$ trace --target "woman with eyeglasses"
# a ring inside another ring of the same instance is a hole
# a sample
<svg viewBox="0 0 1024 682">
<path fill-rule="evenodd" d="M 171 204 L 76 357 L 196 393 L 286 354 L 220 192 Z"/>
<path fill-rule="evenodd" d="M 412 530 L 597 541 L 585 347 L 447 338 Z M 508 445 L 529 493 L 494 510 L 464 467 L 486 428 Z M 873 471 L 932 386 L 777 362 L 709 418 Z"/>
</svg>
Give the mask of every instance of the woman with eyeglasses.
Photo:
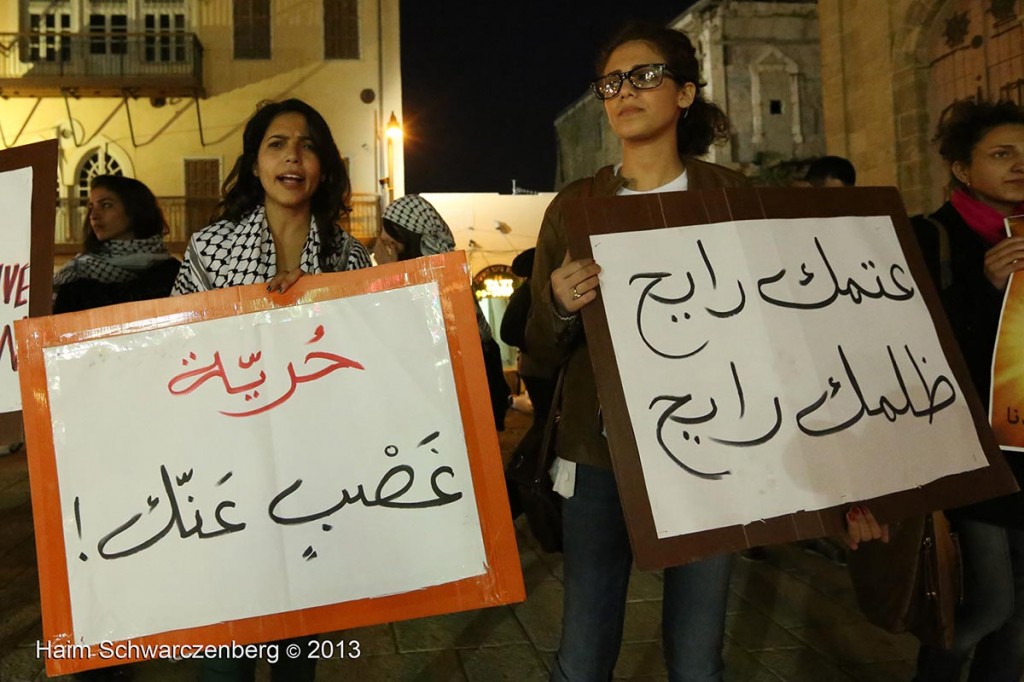
<svg viewBox="0 0 1024 682">
<path fill-rule="evenodd" d="M 532 306 L 525 339 L 536 359 L 550 368 L 565 366 L 556 462 L 552 469 L 555 488 L 563 497 L 564 609 L 561 641 L 550 676 L 553 681 L 588 682 L 611 679 L 620 648 L 632 556 L 603 426 L 594 377 L 579 312 L 596 299 L 600 267 L 590 259 L 572 260 L 567 252 L 563 200 L 583 196 L 603 197 L 668 191 L 701 190 L 747 184 L 742 174 L 700 160 L 712 143 L 726 139 L 730 124 L 722 109 L 704 99 L 695 48 L 685 34 L 656 25 L 633 24 L 620 31 L 601 55 L 593 88 L 622 147 L 622 163 L 566 186 L 548 208 L 540 231 L 532 280 Z M 731 557 L 723 555 L 664 570 L 663 645 L 669 677 L 673 682 L 722 680 L 723 672 L 722 646 Z M 872 521 L 852 524 L 850 542 L 883 536 L 884 530 Z"/>
<path fill-rule="evenodd" d="M 526 342 L 538 360 L 552 367 L 566 365 L 555 467 L 555 489 L 563 496 L 564 610 L 561 641 L 551 673 L 552 681 L 586 682 L 611 679 L 621 644 L 626 595 L 632 556 L 602 423 L 597 391 L 579 311 L 597 298 L 599 266 L 590 259 L 569 260 L 561 200 L 581 196 L 599 197 L 746 185 L 742 174 L 694 158 L 706 154 L 712 143 L 726 139 L 730 123 L 720 108 L 704 99 L 695 49 L 685 34 L 656 25 L 632 24 L 621 31 L 601 54 L 592 86 L 622 147 L 622 163 L 567 186 L 548 208 L 539 236 L 532 281 L 533 305 L 527 327 Z M 730 556 L 719 556 L 664 571 L 663 642 L 670 680 L 720 680 L 723 672 L 722 650 Z"/>
</svg>

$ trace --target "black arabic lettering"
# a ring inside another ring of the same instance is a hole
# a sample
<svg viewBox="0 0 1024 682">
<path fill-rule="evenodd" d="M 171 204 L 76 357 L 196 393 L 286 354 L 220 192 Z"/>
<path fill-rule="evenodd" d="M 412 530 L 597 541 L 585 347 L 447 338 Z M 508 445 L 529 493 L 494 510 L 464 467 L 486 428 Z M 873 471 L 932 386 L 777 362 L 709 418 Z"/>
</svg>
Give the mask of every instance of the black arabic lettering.
<svg viewBox="0 0 1024 682">
<path fill-rule="evenodd" d="M 679 414 L 680 409 L 692 401 L 692 395 L 678 396 L 657 396 L 649 405 L 650 410 L 660 403 L 668 404 L 658 419 L 657 432 L 657 439 L 663 451 L 678 465 L 689 473 L 702 478 L 717 480 L 732 472 L 728 470 L 710 472 L 700 470 L 691 463 L 684 461 L 681 456 L 672 450 L 666 441 L 664 429 L 668 422 L 688 426 L 710 422 L 719 415 L 719 408 L 715 398 L 708 398 L 710 408 L 702 414 L 688 416 Z M 726 438 L 712 435 L 707 437 L 711 442 L 730 447 L 752 447 L 766 443 L 776 436 L 780 430 L 783 422 L 781 400 L 776 395 L 772 400 L 775 415 L 770 424 L 763 432 L 748 438 Z M 737 396 L 739 419 L 746 419 L 747 401 L 735 362 L 730 362 L 730 368 Z M 682 433 L 683 440 L 697 446 L 701 444 L 701 436 L 692 434 L 685 429 Z"/>
<path fill-rule="evenodd" d="M 655 292 L 656 287 L 668 281 L 673 275 L 668 272 L 651 272 L 634 274 L 629 281 L 630 285 L 638 281 L 648 280 L 641 292 L 637 303 L 636 322 L 638 334 L 646 346 L 657 355 L 669 359 L 680 359 L 693 356 L 702 351 L 708 344 L 708 340 L 693 342 L 679 350 L 663 348 L 653 340 L 645 322 L 645 307 L 649 301 L 669 306 L 680 306 L 689 302 L 693 299 L 696 289 L 693 273 L 687 271 L 685 275 L 687 290 L 678 296 L 666 296 Z M 725 308 L 721 309 L 710 306 L 702 306 L 704 312 L 715 318 L 724 319 L 737 315 L 745 308 L 746 296 L 742 282 L 736 280 L 738 294 L 736 302 Z M 710 281 L 710 290 L 716 291 L 718 287 L 718 276 L 702 240 L 697 240 L 696 246 Z M 691 313 L 683 307 L 677 310 L 670 310 L 669 318 L 673 325 L 679 324 L 681 318 L 685 320 L 691 320 Z"/>
<path fill-rule="evenodd" d="M 429 480 L 433 498 L 414 500 L 403 499 L 414 486 L 416 475 L 412 465 L 398 464 L 388 469 L 379 481 L 372 497 L 368 497 L 363 484 L 358 484 L 353 491 L 343 487 L 340 500 L 332 506 L 314 513 L 296 516 L 287 516 L 278 512 L 278 507 L 301 488 L 303 481 L 299 478 L 273 498 L 268 507 L 268 515 L 276 523 L 283 525 L 296 525 L 320 520 L 328 517 L 350 505 L 360 504 L 365 507 L 378 507 L 396 509 L 418 509 L 443 506 L 459 500 L 464 496 L 462 492 L 449 493 L 440 487 L 438 480 L 442 474 L 454 480 L 454 472 L 451 467 L 442 465 L 434 469 Z M 440 431 L 434 431 L 419 441 L 416 447 L 421 448 L 435 442 L 440 436 Z M 384 455 L 389 458 L 396 457 L 400 452 L 394 444 L 384 447 Z M 431 446 L 430 451 L 436 454 L 438 450 Z"/>
<path fill-rule="evenodd" d="M 856 400 L 857 409 L 851 416 L 837 423 L 820 428 L 809 426 L 806 422 L 827 402 L 835 398 L 842 391 L 843 383 L 833 377 L 828 377 L 829 386 L 817 399 L 797 413 L 797 425 L 803 433 L 812 436 L 824 436 L 836 433 L 851 427 L 864 417 L 882 415 L 890 422 L 895 422 L 899 416 L 909 413 L 918 418 L 927 417 L 929 424 L 933 423 L 934 415 L 955 401 L 956 395 L 952 382 L 943 375 L 939 375 L 929 384 L 908 346 L 904 345 L 904 350 L 917 375 L 928 397 L 928 405 L 921 409 L 915 405 L 899 364 L 891 346 L 885 346 L 903 400 L 897 402 L 884 395 L 879 397 L 877 406 L 869 405 L 866 398 L 841 344 L 837 351 L 846 376 L 846 383 Z M 944 387 L 948 393 L 940 400 L 936 400 Z"/>
<path fill-rule="evenodd" d="M 950 379 L 942 374 L 938 375 L 933 383 L 929 385 L 908 346 L 904 344 L 904 349 L 917 374 L 920 381 L 926 388 L 929 403 L 927 408 L 923 410 L 912 410 L 915 417 L 928 416 L 928 423 L 932 424 L 934 414 L 952 404 L 956 398 L 956 392 Z M 937 402 L 936 397 L 942 387 L 948 388 L 948 395 L 942 400 Z M 922 364 L 926 360 L 922 358 Z"/>
<path fill-rule="evenodd" d="M 690 357 L 700 352 L 708 343 L 707 339 L 695 348 L 675 353 L 663 351 L 656 347 L 648 338 L 643 321 L 643 312 L 648 299 L 667 305 L 678 305 L 689 301 L 696 290 L 691 272 L 686 274 L 689 290 L 681 296 L 673 298 L 660 296 L 652 293 L 652 289 L 664 280 L 671 277 L 671 273 L 641 273 L 632 276 L 629 281 L 630 285 L 639 280 L 647 279 L 651 280 L 642 291 L 637 305 L 636 322 L 638 332 L 645 345 L 658 356 L 670 359 L 678 359 Z M 677 314 L 671 314 L 672 323 L 677 323 L 679 318 Z M 683 311 L 683 319 L 690 319 L 690 313 Z"/>
<path fill-rule="evenodd" d="M 831 284 L 828 295 L 818 300 L 808 302 L 782 299 L 772 296 L 767 291 L 771 285 L 784 279 L 787 271 L 784 267 L 778 273 L 758 279 L 758 292 L 762 299 L 768 303 L 781 307 L 796 309 L 818 309 L 826 307 L 835 301 L 840 296 L 846 296 L 855 304 L 859 304 L 865 299 L 878 299 L 885 298 L 895 301 L 904 301 L 913 297 L 915 290 L 912 285 L 908 286 L 901 281 L 906 272 L 900 264 L 893 264 L 889 269 L 888 274 L 895 291 L 887 290 L 881 276 L 876 274 L 873 282 L 878 289 L 869 289 L 851 277 L 847 278 L 846 283 L 841 285 L 838 277 L 818 237 L 814 237 L 814 244 Z M 798 287 L 805 288 L 815 280 L 815 272 L 809 271 L 806 263 L 801 263 L 802 278 L 797 281 Z M 877 272 L 877 266 L 871 259 L 861 263 L 861 268 L 867 272 Z"/>
<path fill-rule="evenodd" d="M 721 319 L 732 317 L 738 314 L 742 311 L 745 306 L 746 300 L 745 291 L 741 282 L 737 280 L 737 285 L 739 293 L 739 302 L 731 308 L 724 310 L 716 310 L 706 306 L 704 310 L 714 317 Z M 697 246 L 710 278 L 713 290 L 717 289 L 717 276 L 701 240 L 697 240 Z"/>
<path fill-rule="evenodd" d="M 160 470 L 162 482 L 168 503 L 168 521 L 157 533 L 139 543 L 119 551 L 107 551 L 107 547 L 119 537 L 133 528 L 143 517 L 143 513 L 137 513 L 99 540 L 97 548 L 101 557 L 108 560 L 122 558 L 136 554 L 156 544 L 176 528 L 180 537 L 184 539 L 195 536 L 202 540 L 240 531 L 246 527 L 246 523 L 233 523 L 223 518 L 223 511 L 237 506 L 231 501 L 223 501 L 216 508 L 214 515 L 219 526 L 218 530 L 206 531 L 201 513 L 197 508 L 194 515 L 194 524 L 190 527 L 186 527 L 177 497 L 174 483 L 165 466 L 161 465 Z M 148 513 L 152 512 L 159 504 L 162 498 L 147 497 Z M 191 470 L 177 479 L 178 488 L 191 480 Z"/>
<path fill-rule="evenodd" d="M 778 433 L 782 424 L 782 411 L 779 396 L 774 396 L 773 403 L 775 411 L 775 418 L 773 424 L 761 435 L 746 439 L 728 439 L 710 436 L 712 441 L 723 445 L 737 447 L 750 447 L 766 443 Z M 741 419 L 745 416 L 746 404 L 744 393 L 735 362 L 730 362 L 730 368 L 736 390 L 739 406 L 739 415 Z"/>
<path fill-rule="evenodd" d="M 719 480 L 732 472 L 728 470 L 714 472 L 702 471 L 697 469 L 681 459 L 666 443 L 664 435 L 664 427 L 668 421 L 685 425 L 703 423 L 713 418 L 718 411 L 714 399 L 710 399 L 710 409 L 705 414 L 694 417 L 685 417 L 677 415 L 678 410 L 687 404 L 692 400 L 692 394 L 683 396 L 660 396 L 653 399 L 648 408 L 653 409 L 655 405 L 661 402 L 667 402 L 668 406 L 662 413 L 657 422 L 657 440 L 662 449 L 669 458 L 684 470 L 693 475 L 703 479 L 712 480 Z M 690 434 L 684 430 L 683 435 L 686 440 L 690 440 Z M 699 436 L 694 436 L 694 442 L 696 446 L 700 444 Z"/>
<path fill-rule="evenodd" d="M 273 498 L 268 507 L 268 514 L 274 522 L 283 525 L 294 525 L 308 523 L 329 517 L 347 506 L 359 504 L 365 507 L 379 507 L 397 509 L 420 509 L 447 505 L 462 498 L 463 492 L 449 493 L 441 490 L 437 483 L 437 479 L 442 473 L 454 477 L 454 471 L 449 466 L 441 466 L 434 470 L 430 480 L 434 497 L 430 499 L 407 501 L 401 499 L 412 488 L 415 481 L 415 471 L 411 465 L 401 464 L 390 468 L 380 480 L 372 497 L 367 497 L 363 484 L 358 484 L 353 492 L 346 488 L 341 490 L 341 499 L 334 505 L 318 512 L 297 516 L 288 516 L 278 512 L 278 507 L 301 488 L 304 480 L 298 479 Z M 394 480 L 400 484 L 397 489 L 385 492 Z"/>
</svg>

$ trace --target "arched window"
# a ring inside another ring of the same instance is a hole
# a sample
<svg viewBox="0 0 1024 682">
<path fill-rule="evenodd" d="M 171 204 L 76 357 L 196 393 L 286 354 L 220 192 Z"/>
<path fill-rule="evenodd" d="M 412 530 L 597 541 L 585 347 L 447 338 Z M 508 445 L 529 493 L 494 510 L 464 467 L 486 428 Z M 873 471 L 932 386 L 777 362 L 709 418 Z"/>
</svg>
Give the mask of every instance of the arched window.
<svg viewBox="0 0 1024 682">
<path fill-rule="evenodd" d="M 100 147 L 83 157 L 76 177 L 77 197 L 81 200 L 87 200 L 90 184 L 93 178 L 99 175 L 124 175 L 123 169 L 119 161 L 107 152 L 106 148 Z"/>
</svg>

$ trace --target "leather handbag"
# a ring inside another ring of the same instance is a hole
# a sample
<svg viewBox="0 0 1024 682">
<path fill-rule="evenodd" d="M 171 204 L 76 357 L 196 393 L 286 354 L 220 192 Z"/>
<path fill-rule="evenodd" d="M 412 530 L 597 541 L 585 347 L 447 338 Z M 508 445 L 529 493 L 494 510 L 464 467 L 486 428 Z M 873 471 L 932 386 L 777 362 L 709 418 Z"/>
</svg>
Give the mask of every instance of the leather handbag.
<svg viewBox="0 0 1024 682">
<path fill-rule="evenodd" d="M 948 649 L 953 643 L 955 611 L 962 598 L 962 567 L 959 543 L 944 514 L 938 510 L 922 517 L 915 517 L 890 525 L 890 542 L 884 543 L 875 541 L 862 543 L 856 551 L 850 553 L 848 565 L 859 606 L 869 621 L 892 633 L 910 632 L 925 644 Z"/>
<path fill-rule="evenodd" d="M 561 394 L 565 372 L 564 367 L 559 372 L 555 385 L 552 404 L 542 433 L 539 437 L 534 429 L 527 433 L 517 447 L 505 472 L 506 482 L 515 518 L 521 512 L 526 514 L 528 525 L 544 552 L 562 552 L 562 497 L 553 490 L 551 477 L 548 473 L 555 456 L 555 444 Z"/>
</svg>

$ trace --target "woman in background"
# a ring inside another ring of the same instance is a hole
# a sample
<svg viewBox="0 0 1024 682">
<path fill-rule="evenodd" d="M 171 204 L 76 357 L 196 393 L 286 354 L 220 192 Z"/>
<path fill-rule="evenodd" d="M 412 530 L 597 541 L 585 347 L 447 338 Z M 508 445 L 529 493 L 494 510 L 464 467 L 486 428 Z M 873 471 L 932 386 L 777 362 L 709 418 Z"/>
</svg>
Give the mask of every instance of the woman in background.
<svg viewBox="0 0 1024 682">
<path fill-rule="evenodd" d="M 940 122 L 935 140 L 951 171 L 951 199 L 927 218 L 915 216 L 914 227 L 938 289 L 942 280 L 939 252 L 940 233 L 949 241 L 949 276 L 941 298 L 980 397 L 987 402 L 990 395 L 990 372 L 1004 293 L 1011 273 L 1024 269 L 1024 237 L 1006 237 L 1004 222 L 1006 216 L 1024 213 L 1024 109 L 1011 102 L 988 103 L 966 100 L 955 103 Z M 954 620 L 954 643 L 950 651 L 923 645 L 919 654 L 916 682 L 956 682 L 973 648 L 969 682 L 1018 682 L 1024 674 L 1024 493 L 1018 493 L 946 512 L 959 538 L 963 564 L 964 597 Z M 1024 481 L 1024 465 L 1018 452 L 1005 456 L 1018 481 Z"/>
<path fill-rule="evenodd" d="M 181 263 L 168 253 L 162 238 L 168 229 L 165 218 L 151 190 L 143 182 L 123 176 L 99 175 L 91 181 L 82 252 L 70 261 L 58 272 L 53 281 L 54 294 L 53 309 L 54 314 L 86 310 L 108 305 L 167 297 L 170 293 Z M 132 679 L 134 667 L 126 664 L 77 673 L 74 678 L 83 682 L 97 682 Z"/>
<path fill-rule="evenodd" d="M 382 231 L 374 246 L 374 258 L 378 264 L 400 261 L 454 251 L 455 243 L 453 233 L 433 205 L 419 195 L 406 195 L 391 203 L 384 211 L 382 217 Z M 493 333 L 479 305 L 475 305 L 493 414 L 497 431 L 504 431 L 504 419 L 511 395 L 511 391 L 505 379 L 499 346 L 493 337 Z"/>
<path fill-rule="evenodd" d="M 53 313 L 74 312 L 119 303 L 165 297 L 169 295 L 181 263 L 169 254 L 163 242 L 163 236 L 167 231 L 167 223 L 154 195 L 146 185 L 137 180 L 123 176 L 101 175 L 91 180 L 83 251 L 64 266 L 53 279 Z"/>
<path fill-rule="evenodd" d="M 525 386 L 533 408 L 533 422 L 531 430 L 543 430 L 551 407 L 555 384 L 555 378 L 546 374 L 545 368 L 530 357 L 528 348 L 525 342 L 525 331 L 531 305 L 531 278 L 536 248 L 531 248 L 517 255 L 511 266 L 514 275 L 525 279 L 510 297 L 501 323 L 500 334 L 504 342 L 519 349 L 519 362 L 518 373 Z"/>
</svg>

